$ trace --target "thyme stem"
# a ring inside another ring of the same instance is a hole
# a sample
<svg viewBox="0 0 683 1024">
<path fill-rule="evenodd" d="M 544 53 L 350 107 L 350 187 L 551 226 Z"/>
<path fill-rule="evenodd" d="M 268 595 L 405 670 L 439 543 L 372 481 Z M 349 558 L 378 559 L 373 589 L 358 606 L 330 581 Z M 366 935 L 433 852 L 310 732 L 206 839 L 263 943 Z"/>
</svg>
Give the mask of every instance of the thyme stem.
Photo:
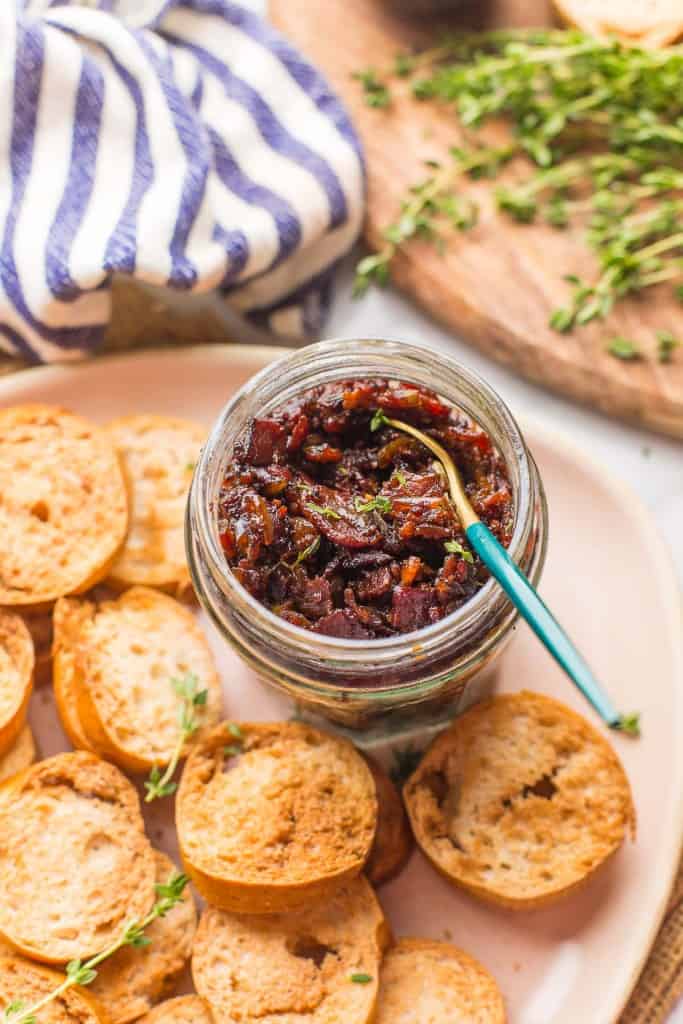
<svg viewBox="0 0 683 1024">
<path fill-rule="evenodd" d="M 147 928 L 157 919 L 164 916 L 178 903 L 182 901 L 189 879 L 184 874 L 173 874 L 165 884 L 157 884 L 155 888 L 157 899 L 151 911 L 139 921 L 133 921 L 126 925 L 117 939 L 106 948 L 83 963 L 78 960 L 72 961 L 67 965 L 65 978 L 56 988 L 28 1007 L 24 1006 L 20 1000 L 14 1000 L 4 1009 L 2 1018 L 3 1024 L 37 1024 L 37 1015 L 47 1005 L 57 999 L 74 986 L 88 986 L 97 976 L 97 967 L 125 946 L 141 948 L 149 944 L 149 940 L 144 934 Z"/>
</svg>

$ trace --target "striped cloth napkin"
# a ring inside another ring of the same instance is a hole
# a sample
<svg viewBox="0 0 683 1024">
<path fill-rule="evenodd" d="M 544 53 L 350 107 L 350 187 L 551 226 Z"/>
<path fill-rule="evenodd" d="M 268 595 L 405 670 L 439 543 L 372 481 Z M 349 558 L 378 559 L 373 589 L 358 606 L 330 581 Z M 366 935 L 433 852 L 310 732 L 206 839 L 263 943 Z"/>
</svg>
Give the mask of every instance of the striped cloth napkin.
<svg viewBox="0 0 683 1024">
<path fill-rule="evenodd" d="M 319 73 L 244 3 L 216 0 L 0 0 L 0 347 L 10 354 L 37 362 L 73 360 L 97 350 L 110 317 L 112 276 L 129 275 L 147 283 L 195 293 L 218 289 L 231 307 L 258 324 L 288 336 L 317 332 L 328 307 L 333 268 L 357 237 L 363 213 L 364 175 L 360 144 L 342 106 Z"/>
</svg>

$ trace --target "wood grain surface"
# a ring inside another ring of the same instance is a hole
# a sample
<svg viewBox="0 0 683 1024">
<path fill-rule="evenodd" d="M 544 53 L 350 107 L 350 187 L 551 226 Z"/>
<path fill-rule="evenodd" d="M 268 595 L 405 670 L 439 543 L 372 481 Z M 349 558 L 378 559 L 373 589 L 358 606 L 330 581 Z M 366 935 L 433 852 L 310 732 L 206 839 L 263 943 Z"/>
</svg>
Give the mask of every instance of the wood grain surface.
<svg viewBox="0 0 683 1024">
<path fill-rule="evenodd" d="M 683 308 L 666 288 L 648 289 L 648 297 L 623 300 L 607 321 L 581 328 L 562 336 L 548 328 L 549 313 L 569 299 L 569 286 L 562 277 L 569 272 L 594 279 L 595 261 L 584 242 L 582 226 L 560 231 L 546 225 L 519 226 L 495 211 L 489 184 L 475 182 L 467 187 L 481 205 L 480 221 L 472 231 L 459 235 L 449 233 L 446 253 L 441 257 L 427 241 L 412 242 L 394 262 L 393 281 L 428 311 L 493 358 L 525 376 L 604 412 L 683 439 L 683 349 L 678 350 L 671 365 L 656 362 L 655 331 L 666 329 L 683 336 Z M 458 138 L 457 122 L 445 107 L 415 101 L 401 82 L 390 111 L 368 109 L 351 72 L 371 66 L 377 69 L 390 67 L 394 53 L 429 41 L 445 21 L 422 13 L 412 19 L 399 10 L 411 8 L 410 0 L 283 0 L 271 0 L 271 15 L 279 29 L 320 66 L 344 100 L 362 138 L 368 162 L 368 208 L 366 237 L 371 248 L 381 247 L 382 229 L 392 222 L 409 185 L 426 178 L 425 159 L 442 159 Z M 553 17 L 545 0 L 499 0 L 471 5 L 472 17 L 461 14 L 456 24 L 550 24 Z M 620 362 L 605 351 L 608 340 L 617 334 L 633 338 L 652 356 L 637 363 Z M 426 0 L 412 0 L 419 8 Z"/>
</svg>

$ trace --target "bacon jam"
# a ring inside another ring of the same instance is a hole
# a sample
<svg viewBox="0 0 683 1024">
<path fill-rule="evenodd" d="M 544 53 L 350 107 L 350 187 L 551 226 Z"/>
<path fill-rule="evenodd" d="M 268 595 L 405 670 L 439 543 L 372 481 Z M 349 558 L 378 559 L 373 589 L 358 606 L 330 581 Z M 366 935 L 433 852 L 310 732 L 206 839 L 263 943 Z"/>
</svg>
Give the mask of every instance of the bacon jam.
<svg viewBox="0 0 683 1024">
<path fill-rule="evenodd" d="M 459 410 L 442 402 L 434 392 L 414 384 L 380 379 L 344 380 L 309 389 L 263 418 L 256 418 L 236 445 L 220 493 L 218 508 L 220 537 L 226 560 L 237 579 L 257 600 L 288 622 L 330 636 L 364 640 L 414 632 L 447 616 L 468 601 L 486 583 L 488 572 L 471 549 L 449 498 L 445 479 L 429 450 L 418 441 L 386 425 L 372 430 L 376 410 L 414 425 L 439 441 L 451 454 L 462 475 L 473 508 L 504 545 L 509 545 L 513 527 L 513 501 L 506 465 L 486 432 Z"/>
</svg>

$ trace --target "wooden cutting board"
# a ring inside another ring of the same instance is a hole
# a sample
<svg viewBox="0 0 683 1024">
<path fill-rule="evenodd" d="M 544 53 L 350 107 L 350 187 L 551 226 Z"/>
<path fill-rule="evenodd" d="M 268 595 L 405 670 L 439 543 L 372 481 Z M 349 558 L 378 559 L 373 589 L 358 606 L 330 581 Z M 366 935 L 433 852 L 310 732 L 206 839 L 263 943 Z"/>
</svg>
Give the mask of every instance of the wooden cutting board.
<svg viewBox="0 0 683 1024">
<path fill-rule="evenodd" d="M 676 437 L 683 437 L 683 349 L 677 350 L 672 364 L 662 365 L 652 359 L 626 364 L 605 353 L 605 345 L 612 336 L 622 335 L 640 342 L 643 349 L 654 348 L 655 331 L 667 329 L 683 337 L 683 309 L 665 288 L 649 290 L 648 298 L 623 301 L 606 322 L 589 325 L 563 337 L 547 327 L 551 310 L 567 302 L 570 288 L 561 277 L 570 272 L 593 279 L 596 266 L 582 239 L 582 227 L 561 231 L 545 225 L 519 226 L 495 211 L 488 186 L 478 183 L 468 186 L 482 205 L 478 227 L 463 235 L 450 234 L 446 254 L 441 257 L 428 242 L 412 242 L 394 264 L 393 281 L 427 310 L 493 358 L 529 378 L 602 411 Z M 458 138 L 454 115 L 432 103 L 419 104 L 403 89 L 389 111 L 368 109 L 351 72 L 371 66 L 379 69 L 390 67 L 395 53 L 433 40 L 441 21 L 425 16 L 409 20 L 388 0 L 270 0 L 271 16 L 279 29 L 320 66 L 344 100 L 362 138 L 368 160 L 368 208 L 366 237 L 370 247 L 380 247 L 382 229 L 392 221 L 409 186 L 426 178 L 425 160 L 442 158 Z M 469 7 L 486 13 L 486 25 L 550 24 L 552 12 L 544 0 L 483 0 Z"/>
</svg>

